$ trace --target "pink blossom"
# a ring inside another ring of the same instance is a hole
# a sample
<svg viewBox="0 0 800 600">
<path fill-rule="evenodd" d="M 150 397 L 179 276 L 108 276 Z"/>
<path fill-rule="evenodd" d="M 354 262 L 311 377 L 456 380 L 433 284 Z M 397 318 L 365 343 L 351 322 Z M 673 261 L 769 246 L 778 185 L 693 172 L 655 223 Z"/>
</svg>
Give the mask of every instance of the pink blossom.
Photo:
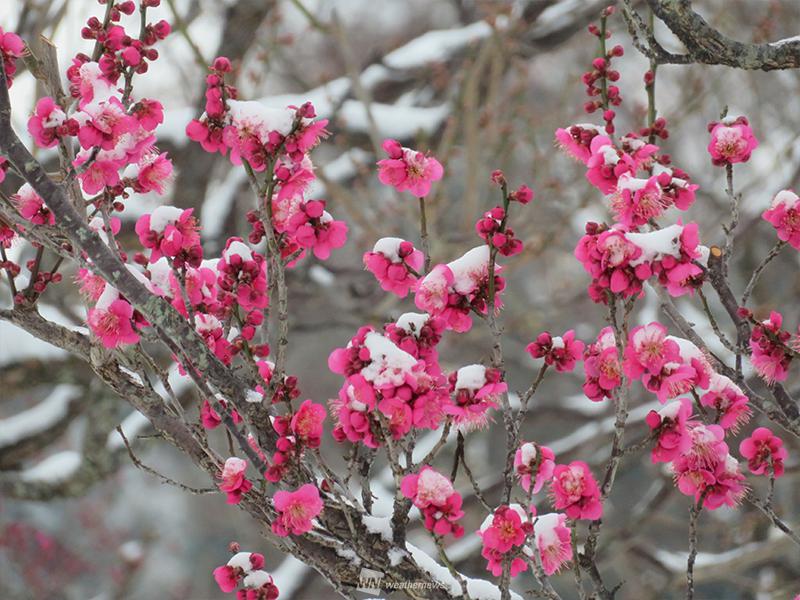
<svg viewBox="0 0 800 600">
<path fill-rule="evenodd" d="M 247 461 L 236 457 L 229 457 L 226 461 L 220 476 L 219 489 L 227 494 L 227 504 L 237 504 L 241 501 L 243 494 L 247 493 L 252 487 L 252 483 L 244 476 L 247 469 Z"/>
<path fill-rule="evenodd" d="M 88 311 L 87 322 L 91 330 L 101 341 L 106 348 L 116 348 L 122 345 L 136 344 L 139 340 L 139 334 L 134 330 L 132 321 L 134 312 L 133 307 L 125 300 L 118 297 L 109 303 L 101 305 L 100 303 Z"/>
<path fill-rule="evenodd" d="M 753 327 L 749 343 L 752 352 L 751 361 L 759 376 L 769 383 L 784 381 L 788 376 L 788 369 L 793 356 L 786 346 L 790 339 L 791 335 L 781 328 L 783 319 L 782 315 L 776 311 L 771 311 L 769 319 L 761 322 Z"/>
<path fill-rule="evenodd" d="M 749 406 L 749 400 L 738 385 L 725 376 L 714 373 L 710 378 L 710 384 L 707 392 L 701 396 L 700 401 L 703 406 L 712 407 L 717 411 L 718 416 L 717 421 L 722 428 L 735 432 L 750 419 L 752 412 Z"/>
<path fill-rule="evenodd" d="M 440 180 L 443 174 L 442 165 L 433 157 L 427 156 L 421 152 L 403 147 L 397 140 L 387 139 L 381 145 L 390 157 L 378 162 L 379 173 L 379 179 L 383 184 L 393 186 L 399 191 L 408 191 L 417 197 L 422 198 L 428 195 L 432 182 Z"/>
<path fill-rule="evenodd" d="M 24 183 L 20 188 L 16 194 L 11 197 L 22 217 L 36 225 L 46 225 L 53 226 L 55 223 L 55 216 L 45 205 L 43 200 L 28 183 Z"/>
<path fill-rule="evenodd" d="M 586 164 L 592 154 L 591 149 L 591 144 L 594 138 L 600 135 L 598 127 L 590 124 L 582 124 L 578 125 L 573 125 L 568 128 L 561 128 L 557 129 L 555 135 L 558 145 L 572 157 Z"/>
<path fill-rule="evenodd" d="M 485 426 L 488 421 L 487 411 L 491 408 L 496 408 L 500 395 L 507 391 L 507 384 L 502 381 L 502 372 L 497 369 L 485 367 L 477 364 L 460 368 L 457 372 L 451 373 L 449 378 L 451 391 L 453 395 L 452 401 L 444 406 L 445 413 L 452 415 L 456 424 L 462 428 L 468 430 Z"/>
<path fill-rule="evenodd" d="M 461 509 L 462 501 L 461 495 L 455 491 L 450 480 L 429 466 L 423 466 L 419 473 L 406 475 L 403 479 L 401 485 L 401 492 L 407 498 L 411 499 L 413 504 L 419 509 L 424 518 L 426 528 L 438 535 L 446 535 L 451 533 L 457 538 L 463 536 L 463 527 L 456 523 L 464 514 Z"/>
<path fill-rule="evenodd" d="M 378 280 L 383 290 L 393 293 L 400 297 L 405 297 L 416 285 L 417 278 L 423 267 L 424 259 L 422 252 L 414 248 L 411 242 L 405 241 L 398 238 L 383 238 L 375 244 L 372 252 L 365 253 L 363 259 L 365 266 Z"/>
<path fill-rule="evenodd" d="M 662 176 L 652 176 L 646 179 L 636 178 L 632 173 L 624 173 L 619 178 L 615 192 L 611 200 L 611 205 L 619 222 L 628 227 L 639 227 L 662 215 L 668 206 L 668 202 L 664 199 L 660 183 Z M 667 182 L 672 178 L 666 176 Z"/>
<path fill-rule="evenodd" d="M 503 505 L 494 510 L 492 515 L 488 516 L 477 533 L 483 543 L 482 556 L 488 560 L 487 568 L 494 576 L 499 577 L 503 571 L 503 564 L 506 559 L 506 555 L 523 545 L 533 529 L 523 509 L 518 505 Z M 527 562 L 519 557 L 514 557 L 511 563 L 510 570 L 511 577 L 515 577 L 527 569 Z"/>
<path fill-rule="evenodd" d="M 209 400 L 204 400 L 201 406 L 200 414 L 201 422 L 204 428 L 209 429 L 214 429 L 222 423 L 222 419 L 218 412 L 214 408 Z M 235 409 L 230 409 L 231 417 L 234 423 L 238 424 L 243 420 Z M 228 407 L 226 400 L 219 400 L 220 405 L 224 408 Z"/>
<path fill-rule="evenodd" d="M 558 513 L 549 513 L 537 516 L 534 520 L 533 527 L 534 542 L 539 554 L 543 569 L 546 575 L 550 576 L 559 571 L 562 566 L 573 558 L 570 529 L 566 525 L 566 515 Z"/>
<path fill-rule="evenodd" d="M 713 164 L 718 165 L 731 164 L 748 161 L 752 152 L 759 144 L 753 134 L 747 118 L 741 116 L 737 118 L 727 117 L 720 122 L 713 122 L 709 124 L 710 140 L 708 147 L 708 151 L 711 156 Z"/>
<path fill-rule="evenodd" d="M 597 520 L 602 516 L 603 508 L 600 499 L 600 490 L 588 466 L 583 461 L 574 461 L 567 465 L 555 465 L 551 486 L 551 490 L 554 501 L 554 507 L 558 510 L 563 510 L 570 519 L 582 519 Z"/>
<path fill-rule="evenodd" d="M 315 403 L 310 400 L 305 400 L 300 406 L 294 414 L 291 419 L 290 427 L 298 441 L 311 448 L 318 448 L 321 442 L 321 438 L 323 431 L 323 422 L 326 417 L 326 409 L 320 404 Z"/>
<path fill-rule="evenodd" d="M 309 531 L 313 528 L 312 520 L 319 515 L 323 507 L 323 502 L 316 486 L 312 484 L 305 484 L 293 492 L 280 490 L 273 495 L 274 506 L 279 515 L 272 524 L 272 531 L 282 537 L 290 535 L 301 535 Z"/>
<path fill-rule="evenodd" d="M 131 114 L 137 119 L 139 126 L 148 131 L 154 131 L 158 125 L 163 123 L 164 117 L 163 106 L 159 101 L 148 99 L 141 99 L 131 107 Z"/>
<path fill-rule="evenodd" d="M 557 372 L 571 372 L 574 368 L 577 361 L 581 359 L 586 346 L 581 340 L 575 340 L 574 330 L 569 330 L 561 336 L 553 336 L 548 332 L 541 333 L 536 340 L 526 347 L 526 351 L 534 358 L 544 358 L 547 365 L 555 366 Z"/>
<path fill-rule="evenodd" d="M 146 193 L 154 191 L 160 195 L 164 195 L 166 184 L 171 180 L 173 172 L 173 166 L 171 161 L 165 153 L 158 154 L 154 153 L 143 155 L 136 168 L 137 174 L 133 184 L 133 189 L 138 193 Z"/>
<path fill-rule="evenodd" d="M 515 454 L 514 463 L 515 474 L 520 478 L 520 484 L 525 491 L 534 494 L 539 492 L 545 483 L 552 478 L 555 465 L 555 456 L 552 450 L 548 447 L 531 442 L 525 442 L 520 445 Z M 532 478 L 533 485 L 531 490 Z"/>
<path fill-rule="evenodd" d="M 682 398 L 667 404 L 661 409 L 657 411 L 651 410 L 647 415 L 645 420 L 651 431 L 652 435 L 656 436 L 656 444 L 651 451 L 651 459 L 653 463 L 664 462 L 670 462 L 690 448 L 692 444 L 692 440 L 688 425 L 688 421 L 692 413 L 692 402 L 687 398 Z"/>
<path fill-rule="evenodd" d="M 104 157 L 103 152 L 100 152 L 95 160 L 90 163 L 87 167 L 83 169 L 79 176 L 83 190 L 87 194 L 97 194 L 107 187 L 112 187 L 117 185 L 120 181 L 119 172 L 120 165 L 119 161 L 111 160 Z M 89 158 L 89 153 L 80 153 L 72 164 L 77 167 L 81 167 Z"/>
<path fill-rule="evenodd" d="M 693 496 L 696 502 L 709 487 L 715 484 L 718 465 L 725 460 L 728 455 L 728 448 L 724 441 L 724 431 L 719 425 L 705 425 L 701 423 L 693 423 L 690 428 L 691 445 L 689 449 L 678 456 L 672 462 L 672 468 L 679 490 L 686 495 Z"/>
<path fill-rule="evenodd" d="M 761 216 L 771 224 L 776 230 L 779 239 L 790 244 L 795 249 L 800 250 L 800 197 L 792 191 L 788 190 L 784 190 L 777 193 L 769 207 Z"/>
<path fill-rule="evenodd" d="M 149 260 L 152 264 L 164 256 L 175 260 L 175 264 L 179 267 L 185 264 L 195 267 L 199 266 L 202 256 L 202 249 L 200 245 L 199 227 L 196 219 L 193 215 L 193 209 L 187 209 L 183 210 L 172 206 L 161 206 L 149 214 L 142 215 L 138 220 L 135 227 L 140 243 L 151 250 Z"/>
<path fill-rule="evenodd" d="M 629 333 L 629 341 L 626 347 L 623 364 L 623 369 L 626 375 L 633 380 L 640 379 L 645 372 L 652 374 L 660 373 L 665 364 L 671 362 L 681 362 L 680 349 L 676 342 L 667 339 L 667 327 L 657 322 L 652 322 L 647 325 L 634 327 Z"/>
<path fill-rule="evenodd" d="M 223 593 L 228 593 L 233 591 L 238 587 L 241 580 L 248 574 L 261 568 L 264 564 L 264 556 L 258 553 L 238 552 L 224 565 L 213 570 L 213 575 L 215 580 Z"/>
<path fill-rule="evenodd" d="M 763 427 L 759 427 L 754 430 L 750 436 L 742 441 L 739 447 L 739 451 L 748 462 L 748 467 L 753 474 L 760 475 L 771 473 L 777 478 L 784 474 L 784 461 L 788 457 L 788 453 L 781 439 L 772 433 L 770 429 Z"/>
<path fill-rule="evenodd" d="M 16 71 L 16 60 L 24 55 L 25 49 L 25 44 L 19 36 L 12 32 L 5 32 L 0 26 L 0 56 L 2 57 L 3 67 L 5 71 L 8 87 L 12 86 L 12 79 Z"/>
<path fill-rule="evenodd" d="M 593 281 L 589 288 L 590 297 L 596 302 L 608 303 L 608 292 L 626 297 L 637 295 L 642 292 L 642 282 L 647 280 L 652 274 L 650 266 L 646 261 L 639 260 L 643 250 L 627 238 L 624 231 L 617 229 L 610 229 L 591 222 L 586 224 L 586 233 L 579 242 L 575 250 L 575 256 L 581 262 Z"/>
<path fill-rule="evenodd" d="M 78 131 L 78 123 L 73 119 L 69 119 L 59 105 L 50 97 L 43 97 L 37 102 L 34 113 L 29 119 L 27 124 L 28 130 L 37 145 L 43 148 L 48 148 L 57 145 L 59 138 L 76 135 Z"/>
<path fill-rule="evenodd" d="M 585 381 L 583 387 L 584 394 L 591 400 L 598 402 L 607 397 L 612 397 L 612 393 L 622 382 L 622 366 L 619 361 L 614 332 L 611 327 L 605 327 L 600 333 L 596 341 L 588 346 L 584 355 L 584 363 Z"/>
<path fill-rule="evenodd" d="M 77 135 L 82 148 L 89 149 L 99 147 L 104 150 L 113 150 L 122 135 L 131 133 L 139 126 L 135 118 L 128 115 L 120 101 L 114 96 L 103 102 L 88 104 L 75 114 L 75 118 L 80 126 Z"/>
<path fill-rule="evenodd" d="M 592 139 L 590 146 L 591 155 L 586 162 L 587 169 L 586 176 L 588 181 L 604 194 L 609 195 L 616 189 L 618 181 L 623 174 L 635 171 L 636 165 L 633 159 L 628 155 L 618 150 L 608 136 L 598 135 Z"/>
</svg>

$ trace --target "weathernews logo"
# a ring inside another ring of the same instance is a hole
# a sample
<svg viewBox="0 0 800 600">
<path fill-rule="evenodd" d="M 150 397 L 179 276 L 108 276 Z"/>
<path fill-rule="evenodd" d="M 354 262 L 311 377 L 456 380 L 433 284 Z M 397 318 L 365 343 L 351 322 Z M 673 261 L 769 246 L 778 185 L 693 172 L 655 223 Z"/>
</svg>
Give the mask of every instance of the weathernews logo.
<svg viewBox="0 0 800 600">
<path fill-rule="evenodd" d="M 447 587 L 444 583 L 436 581 L 398 581 L 386 580 L 383 572 L 365 568 L 362 568 L 359 575 L 357 591 L 373 596 L 376 596 L 386 591 L 409 590 L 429 590 Z"/>
</svg>

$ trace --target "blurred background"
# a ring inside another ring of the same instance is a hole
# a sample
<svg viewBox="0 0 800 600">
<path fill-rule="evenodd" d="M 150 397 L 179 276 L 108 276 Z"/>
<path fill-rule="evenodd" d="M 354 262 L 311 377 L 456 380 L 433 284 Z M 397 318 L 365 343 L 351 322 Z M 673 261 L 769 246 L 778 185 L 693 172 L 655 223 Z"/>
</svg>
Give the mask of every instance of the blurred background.
<svg viewBox="0 0 800 600">
<path fill-rule="evenodd" d="M 177 173 L 166 200 L 199 213 L 207 255 L 217 253 L 228 236 L 248 234 L 244 215 L 253 202 L 243 171 L 189 143 L 183 132 L 188 120 L 202 113 L 205 67 L 219 54 L 234 60 L 241 97 L 279 106 L 312 101 L 333 135 L 312 154 L 319 178 L 310 196 L 326 199 L 330 212 L 350 225 L 349 243 L 323 265 L 311 257 L 289 273 L 291 320 L 290 371 L 298 375 L 303 396 L 320 402 L 335 396 L 342 381 L 324 367 L 330 350 L 345 344 L 361 324 L 380 325 L 413 308 L 413 302 L 385 295 L 360 260 L 380 236 L 417 238 L 417 203 L 378 184 L 374 165 L 386 136 L 434 153 L 445 166 L 445 176 L 429 198 L 428 220 L 434 262 L 448 262 L 478 243 L 474 220 L 501 200 L 488 176 L 501 168 L 513 187 L 526 183 L 537 192 L 533 203 L 515 212 L 512 225 L 525 244 L 524 253 L 505 262 L 504 321 L 509 388 L 526 389 L 539 368 L 523 349 L 543 329 L 558 334 L 571 327 L 588 343 L 604 325 L 605 308 L 592 304 L 584 290 L 590 281 L 571 254 L 587 220 L 606 220 L 605 199 L 585 181 L 581 168 L 554 148 L 554 129 L 594 118 L 581 112 L 584 98 L 580 77 L 594 56 L 596 41 L 585 29 L 606 3 L 589 0 L 474 1 L 462 0 L 164 0 L 149 14 L 173 23 L 173 34 L 159 46 L 161 57 L 137 83 L 139 96 L 158 98 L 167 109 L 158 144 L 174 161 Z M 221 599 L 210 570 L 226 561 L 229 540 L 263 553 L 284 599 L 310 599 L 330 594 L 321 578 L 300 563 L 272 551 L 246 516 L 225 506 L 219 494 L 188 494 L 135 467 L 114 429 L 123 420 L 142 462 L 189 486 L 206 489 L 210 482 L 164 442 L 150 434 L 143 419 L 95 381 L 83 363 L 0 320 L 0 598 Z M 748 164 L 736 170 L 736 188 L 743 193 L 742 218 L 731 277 L 738 292 L 775 241 L 773 229 L 759 217 L 777 190 L 796 187 L 800 176 L 800 79 L 797 72 L 749 73 L 721 67 L 665 66 L 658 70 L 657 108 L 669 122 L 671 136 L 662 145 L 700 187 L 697 202 L 684 218 L 699 222 L 703 244 L 720 243 L 727 206 L 723 171 L 710 165 L 705 126 L 725 108 L 748 117 L 761 144 Z M 599 555 L 608 583 L 624 582 L 619 599 L 683 597 L 688 502 L 645 454 L 625 460 L 608 506 Z M 698 598 L 777 599 L 800 593 L 800 557 L 795 547 L 769 529 L 761 514 L 746 506 L 703 513 L 696 575 Z M 524 437 L 552 447 L 561 463 L 580 457 L 600 470 L 608 457 L 613 407 L 583 397 L 581 368 L 573 374 L 547 378 L 535 397 Z M 34 44 L 41 33 L 57 44 L 63 73 L 75 53 L 92 49 L 78 34 L 87 19 L 103 10 L 94 0 L 2 0 L 0 25 Z M 797 0 L 698 0 L 692 4 L 717 28 L 742 41 L 778 40 L 800 33 Z M 789 249 L 772 263 L 753 296 L 757 316 L 780 306 L 789 328 L 800 320 L 798 255 Z M 641 80 L 648 64 L 632 47 L 622 18 L 611 19 L 612 43 L 622 44 L 620 130 L 636 130 L 644 124 L 647 97 Z M 466 460 L 493 500 L 504 448 L 504 431 L 497 425 L 468 438 Z M 490 347 L 486 330 L 479 322 L 468 335 L 446 336 L 440 353 L 447 370 L 482 360 Z M 66 273 L 64 282 L 44 296 L 40 310 L 47 318 L 76 326 L 84 323 L 83 309 Z M 797 524 L 800 495 L 797 440 L 787 440 L 793 457 L 776 493 L 777 512 Z M 19 133 L 42 90 L 29 73 L 20 73 L 11 91 Z M 464 572 L 488 578 L 476 535 L 467 535 L 448 551 Z M 655 397 L 634 386 L 628 440 L 641 439 Z M 127 200 L 122 241 L 135 249 L 132 223 L 165 199 L 141 196 Z M 683 299 L 677 304 L 722 356 L 698 300 Z M 662 319 L 654 293 L 637 303 L 634 324 Z M 392 479 L 379 462 L 373 468 L 376 489 L 391 488 Z M 468 533 L 484 518 L 474 498 L 468 501 Z M 553 579 L 566 598 L 575 593 L 570 572 Z M 10 251 L 22 263 L 34 251 L 21 243 Z M 192 392 L 176 378 L 177 391 L 191 404 Z M 656 28 L 666 47 L 678 49 L 667 31 Z M 724 329 L 730 326 L 718 305 L 711 305 Z M 0 284 L 0 303 L 10 305 L 8 289 Z M 3 189 L 13 194 L 15 183 L 9 177 Z"/>
</svg>

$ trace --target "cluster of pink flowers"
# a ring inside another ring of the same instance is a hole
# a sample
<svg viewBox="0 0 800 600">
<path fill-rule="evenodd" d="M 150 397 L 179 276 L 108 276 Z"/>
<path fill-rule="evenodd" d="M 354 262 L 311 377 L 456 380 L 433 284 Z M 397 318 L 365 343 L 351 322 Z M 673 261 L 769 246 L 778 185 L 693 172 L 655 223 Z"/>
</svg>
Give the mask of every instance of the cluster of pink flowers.
<svg viewBox="0 0 800 600">
<path fill-rule="evenodd" d="M 481 238 L 485 240 L 490 247 L 496 248 L 501 255 L 509 257 L 520 253 L 523 249 L 523 245 L 522 241 L 515 237 L 514 230 L 505 224 L 507 213 L 502 207 L 498 206 L 485 213 L 476 223 L 475 227 L 476 231 Z"/>
<path fill-rule="evenodd" d="M 623 370 L 632 381 L 641 379 L 644 386 L 656 395 L 662 403 L 683 394 L 696 387 L 708 388 L 713 370 L 707 358 L 694 344 L 687 340 L 667 335 L 667 328 L 656 321 L 647 325 L 635 327 L 631 330 L 623 362 Z M 713 400 L 709 397 L 709 403 L 713 404 Z"/>
<path fill-rule="evenodd" d="M 497 403 L 499 396 L 507 391 L 507 385 L 502 379 L 503 375 L 500 370 L 476 364 L 466 366 L 451 374 L 449 378 L 450 388 L 453 395 L 453 401 L 444 406 L 444 411 L 453 417 L 455 423 L 463 430 L 469 430 L 486 426 L 489 420 L 488 409 L 497 408 Z"/>
<path fill-rule="evenodd" d="M 5 74 L 8 86 L 12 86 L 13 77 L 16 72 L 16 60 L 23 56 L 25 52 L 25 45 L 23 41 L 19 36 L 12 32 L 6 32 L 0 27 L 0 57 Z"/>
<path fill-rule="evenodd" d="M 223 593 L 235 592 L 241 584 L 242 588 L 237 593 L 237 600 L 275 600 L 279 595 L 279 591 L 269 573 L 263 570 L 264 562 L 264 556 L 258 553 L 242 552 L 238 551 L 238 544 L 231 544 L 237 551 L 226 564 L 213 570 L 213 576 L 218 586 Z"/>
<path fill-rule="evenodd" d="M 532 442 L 523 442 L 515 453 L 514 462 L 515 473 L 520 478 L 520 484 L 525 491 L 534 494 L 538 493 L 546 482 L 552 479 L 555 467 L 555 455 L 549 447 L 536 444 Z"/>
<path fill-rule="evenodd" d="M 660 411 L 651 411 L 645 419 L 656 442 L 651 453 L 652 463 L 668 463 L 680 491 L 698 501 L 703 498 L 703 506 L 713 510 L 723 505 L 734 506 L 744 494 L 744 477 L 740 472 L 738 461 L 729 454 L 728 447 L 724 441 L 725 429 L 719 425 L 707 425 L 692 418 L 692 403 L 687 397 L 667 403 Z"/>
<path fill-rule="evenodd" d="M 585 381 L 583 387 L 584 394 L 591 400 L 597 402 L 601 401 L 605 398 L 611 398 L 614 390 L 622 383 L 622 366 L 619 360 L 614 331 L 611 327 L 606 327 L 601 330 L 596 341 L 587 346 L 584 356 L 584 363 Z"/>
<path fill-rule="evenodd" d="M 778 382 L 786 380 L 790 363 L 793 357 L 793 353 L 787 345 L 790 341 L 792 335 L 787 331 L 782 329 L 783 319 L 782 315 L 776 311 L 772 311 L 768 319 L 756 324 L 752 329 L 749 343 L 751 351 L 751 363 L 761 377 L 769 383 Z"/>
<path fill-rule="evenodd" d="M 438 264 L 418 283 L 415 298 L 416 306 L 434 316 L 442 317 L 448 328 L 460 333 L 468 331 L 472 328 L 471 312 L 485 315 L 488 311 L 490 263 L 490 250 L 488 246 L 480 246 L 469 251 L 459 258 L 447 264 Z M 500 275 L 501 267 L 497 264 L 494 269 L 495 309 L 501 306 L 500 295 L 505 286 L 505 281 Z"/>
<path fill-rule="evenodd" d="M 707 249 L 699 245 L 696 224 L 674 225 L 648 233 L 631 232 L 620 226 L 608 227 L 589 222 L 586 226 L 586 233 L 579 242 L 575 250 L 575 255 L 593 279 L 589 289 L 589 296 L 596 302 L 608 303 L 609 293 L 627 297 L 641 295 L 643 283 L 655 275 L 671 296 L 679 296 L 692 292 L 703 283 L 703 270 L 696 262 L 704 262 L 708 256 Z"/>
<path fill-rule="evenodd" d="M 739 451 L 748 462 L 748 467 L 752 473 L 757 475 L 770 474 L 777 478 L 784 474 L 784 462 L 788 455 L 782 440 L 765 427 L 759 427 L 754 430 L 750 436 L 742 441 L 739 447 Z"/>
<path fill-rule="evenodd" d="M 708 125 L 710 136 L 708 151 L 711 156 L 714 165 L 729 165 L 748 161 L 753 150 L 757 148 L 758 142 L 754 136 L 747 118 L 743 116 L 737 117 L 727 117 L 718 122 L 713 122 Z"/>
<path fill-rule="evenodd" d="M 419 198 L 424 198 L 429 194 L 432 182 L 440 180 L 443 175 L 443 167 L 435 158 L 418 151 L 404 147 L 396 140 L 388 139 L 383 142 L 382 147 L 389 157 L 378 162 L 378 175 L 381 182 L 385 185 L 395 187 L 399 192 L 407 191 Z"/>
<path fill-rule="evenodd" d="M 375 244 L 372 251 L 364 254 L 363 261 L 365 266 L 377 279 L 383 290 L 394 294 L 402 298 L 415 289 L 418 278 L 423 269 L 424 257 L 422 252 L 414 248 L 413 243 L 397 238 L 388 237 L 379 239 Z"/>
<path fill-rule="evenodd" d="M 337 399 L 332 402 L 332 413 L 337 422 L 333 435 L 339 440 L 360 441 L 371 448 L 380 444 L 381 417 L 385 419 L 392 437 L 399 440 L 413 428 L 436 429 L 441 422 L 448 399 L 446 382 L 436 361 L 436 351 L 419 352 L 421 338 L 412 339 L 401 334 L 400 330 L 412 334 L 423 331 L 427 322 L 408 317 L 388 329 L 392 334 L 385 336 L 366 326 L 359 329 L 346 348 L 338 348 L 331 353 L 328 364 L 331 371 L 343 375 L 345 380 Z M 390 335 L 399 341 L 403 339 L 410 350 L 417 350 L 417 357 L 398 347 Z"/>
<path fill-rule="evenodd" d="M 597 520 L 603 515 L 603 508 L 600 498 L 600 489 L 587 464 L 581 461 L 573 461 L 567 465 L 561 464 L 554 467 L 551 489 L 554 507 L 558 510 L 563 510 L 568 518 L 575 520 L 582 519 Z"/>
<path fill-rule="evenodd" d="M 739 468 L 738 461 L 729 454 L 728 447 L 724 441 L 724 429 L 717 425 L 709 425 L 687 421 L 691 446 L 670 463 L 679 489 L 683 494 L 694 497 L 696 503 L 704 497 L 703 506 L 713 510 L 723 505 L 734 506 L 740 501 L 745 492 L 744 477 Z"/>
<path fill-rule="evenodd" d="M 487 517 L 477 532 L 483 543 L 481 555 L 488 560 L 487 568 L 494 576 L 498 577 L 502 574 L 504 562 L 510 557 L 510 577 L 515 577 L 527 569 L 527 561 L 519 556 L 528 538 L 533 531 L 533 527 L 526 512 L 520 505 L 501 505 L 493 513 Z"/>
<path fill-rule="evenodd" d="M 423 516 L 425 527 L 430 531 L 440 536 L 451 534 L 458 538 L 463 535 L 465 529 L 457 522 L 463 517 L 462 498 L 460 494 L 454 490 L 452 483 L 449 479 L 429 466 L 423 466 L 419 473 L 405 476 L 401 484 L 401 492 L 407 498 L 411 499 L 413 505 L 419 509 Z"/>
<path fill-rule="evenodd" d="M 276 483 L 281 480 L 292 461 L 300 458 L 305 448 L 315 449 L 320 447 L 323 431 L 323 423 L 327 414 L 324 406 L 306 399 L 293 414 L 272 417 L 272 427 L 278 435 L 275 445 L 276 449 L 273 455 L 268 468 L 264 475 L 267 480 Z"/>
<path fill-rule="evenodd" d="M 776 230 L 779 239 L 790 244 L 794 248 L 800 251 L 800 198 L 797 194 L 790 190 L 784 190 L 777 193 L 771 203 L 770 208 L 763 212 L 762 217 L 772 225 Z"/>
<path fill-rule="evenodd" d="M 253 483 L 247 479 L 245 475 L 247 468 L 247 461 L 236 457 L 229 457 L 224 464 L 220 477 L 219 489 L 227 494 L 227 504 L 238 504 L 241 500 L 243 495 L 252 489 Z"/>
<path fill-rule="evenodd" d="M 278 515 L 271 525 L 274 533 L 280 536 L 301 535 L 313 529 L 313 520 L 322 512 L 323 504 L 318 488 L 312 484 L 305 484 L 293 492 L 282 490 L 275 493 L 273 497 L 273 503 Z"/>
<path fill-rule="evenodd" d="M 582 341 L 576 340 L 574 330 L 569 330 L 562 335 L 553 337 L 549 332 L 544 332 L 539 335 L 536 340 L 526 347 L 526 351 L 534 358 L 543 358 L 548 366 L 554 366 L 557 372 L 571 372 L 584 353 L 585 345 Z"/>
<path fill-rule="evenodd" d="M 193 267 L 198 267 L 202 259 L 202 249 L 197 221 L 193 214 L 193 209 L 182 209 L 171 206 L 162 206 L 157 208 L 150 214 L 146 214 L 139 218 L 135 227 L 139 240 L 143 247 L 151 250 L 148 262 L 154 263 L 164 255 L 179 268 L 187 264 Z"/>
</svg>

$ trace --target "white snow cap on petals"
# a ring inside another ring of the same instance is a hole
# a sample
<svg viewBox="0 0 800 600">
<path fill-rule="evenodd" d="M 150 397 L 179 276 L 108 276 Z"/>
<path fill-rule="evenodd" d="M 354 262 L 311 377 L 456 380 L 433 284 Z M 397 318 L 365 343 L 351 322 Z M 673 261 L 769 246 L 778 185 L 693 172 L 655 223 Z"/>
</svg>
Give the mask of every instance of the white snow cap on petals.
<svg viewBox="0 0 800 600">
<path fill-rule="evenodd" d="M 465 389 L 473 391 L 479 390 L 486 382 L 485 374 L 486 372 L 486 367 L 479 364 L 464 366 L 458 370 L 455 389 Z"/>
<path fill-rule="evenodd" d="M 272 579 L 268 573 L 262 570 L 256 570 L 251 572 L 244 578 L 243 583 L 246 588 L 259 588 L 270 582 Z"/>
<path fill-rule="evenodd" d="M 426 313 L 417 313 L 409 312 L 401 315 L 396 322 L 397 327 L 410 334 L 412 333 L 418 338 L 421 330 L 429 320 L 431 316 Z"/>
<path fill-rule="evenodd" d="M 447 265 L 452 271 L 454 278 L 454 282 L 453 287 L 458 293 L 467 294 L 474 290 L 476 281 L 488 272 L 490 253 L 489 245 L 482 245 L 468 251 L 461 257 L 451 262 Z"/>
<path fill-rule="evenodd" d="M 160 206 L 153 211 L 150 217 L 150 229 L 159 233 L 163 232 L 167 225 L 175 223 L 183 213 L 183 209 L 174 206 L 170 206 Z"/>
<path fill-rule="evenodd" d="M 262 142 L 267 142 L 270 131 L 275 131 L 284 136 L 291 132 L 295 117 L 295 110 L 288 108 L 270 108 L 259 102 L 253 101 L 227 100 L 233 125 L 242 129 L 247 129 L 255 133 Z"/>
<path fill-rule="evenodd" d="M 247 245 L 242 242 L 237 240 L 232 242 L 224 252 L 224 254 L 226 259 L 232 256 L 236 255 L 242 258 L 243 261 L 252 260 L 252 251 Z"/>
<path fill-rule="evenodd" d="M 234 555 L 231 558 L 227 563 L 228 566 L 242 568 L 246 572 L 252 571 L 252 565 L 250 559 L 252 553 L 248 552 L 239 552 Z"/>
<path fill-rule="evenodd" d="M 410 372 L 417 363 L 417 359 L 394 344 L 391 340 L 376 332 L 371 332 L 366 335 L 364 344 L 370 352 L 371 360 L 370 364 L 361 371 L 362 377 L 378 386 L 386 384 L 399 385 L 404 382 L 405 374 Z"/>
<path fill-rule="evenodd" d="M 385 237 L 378 240 L 373 247 L 373 252 L 382 254 L 389 260 L 395 263 L 400 261 L 399 252 L 400 244 L 406 240 L 394 237 Z"/>
<path fill-rule="evenodd" d="M 680 254 L 680 237 L 683 231 L 683 225 L 675 224 L 656 231 L 645 233 L 626 233 L 625 235 L 628 240 L 643 250 L 640 258 L 630 264 L 638 264 L 642 262 L 650 262 L 667 255 L 679 258 Z"/>
</svg>

